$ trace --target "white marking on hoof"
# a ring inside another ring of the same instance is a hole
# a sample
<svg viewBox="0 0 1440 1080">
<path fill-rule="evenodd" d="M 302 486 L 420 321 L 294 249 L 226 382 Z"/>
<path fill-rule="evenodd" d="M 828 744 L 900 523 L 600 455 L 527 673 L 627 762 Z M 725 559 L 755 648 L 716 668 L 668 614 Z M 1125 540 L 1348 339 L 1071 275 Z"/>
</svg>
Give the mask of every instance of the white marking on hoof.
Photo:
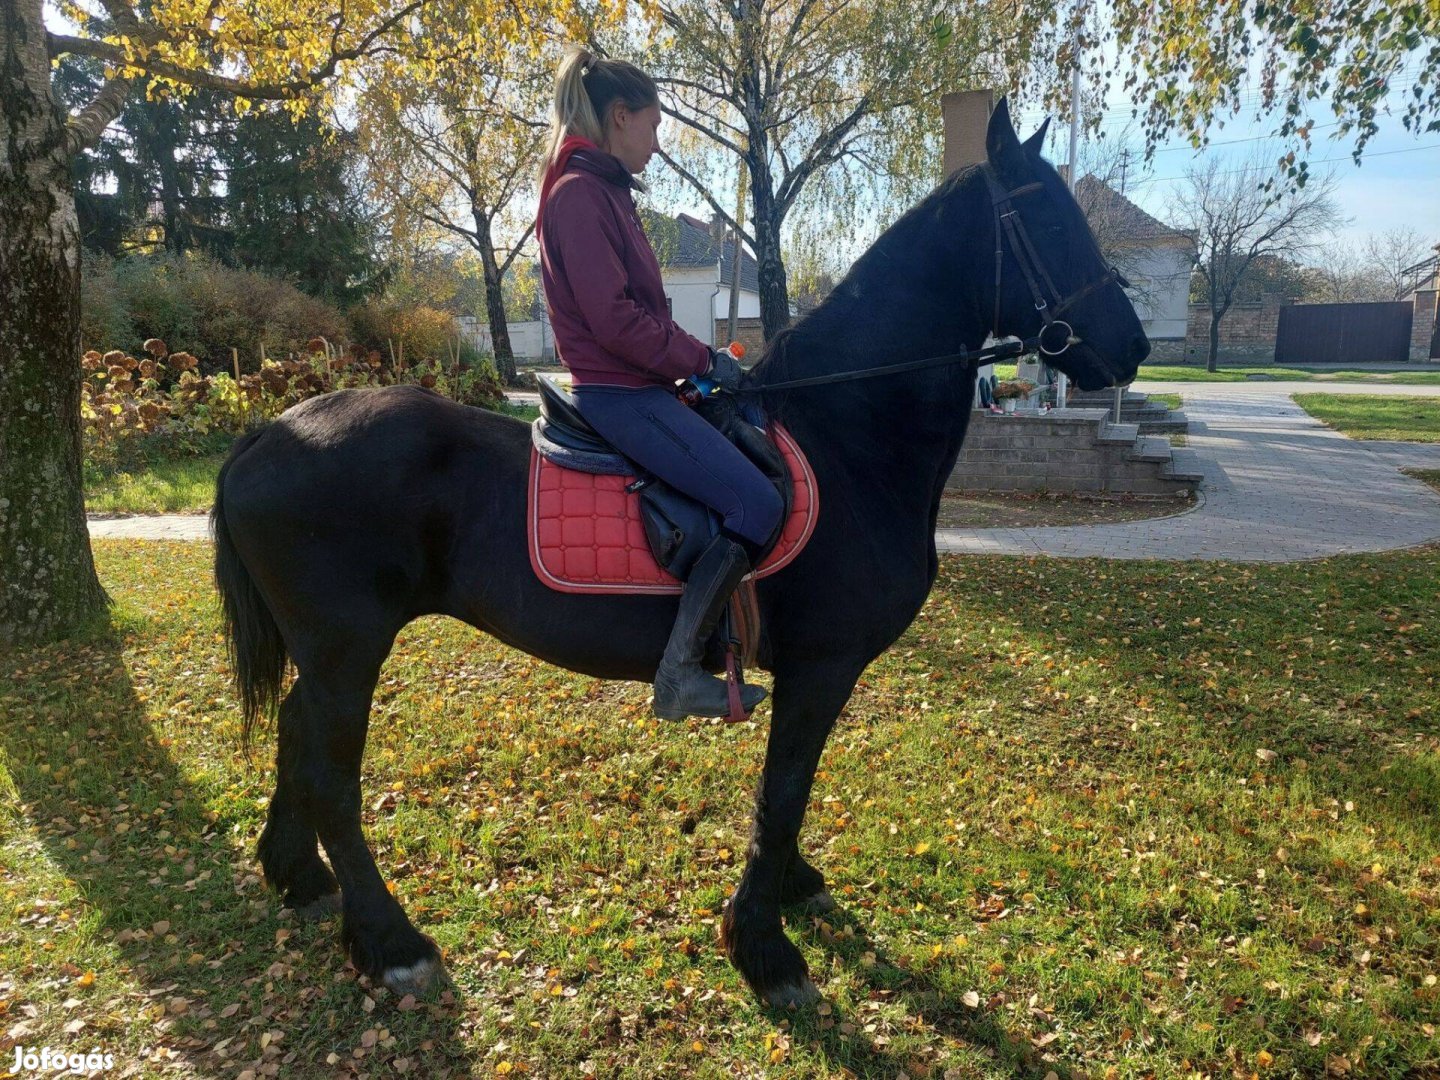
<svg viewBox="0 0 1440 1080">
<path fill-rule="evenodd" d="M 446 985 L 449 981 L 441 962 L 434 958 L 427 958 L 413 965 L 388 968 L 383 972 L 382 981 L 385 986 L 397 995 L 413 994 L 419 996 L 432 985 Z"/>
<path fill-rule="evenodd" d="M 303 922 L 320 921 L 339 913 L 342 909 L 342 900 L 339 892 L 325 894 L 308 904 L 298 908 L 294 909 L 297 919 Z"/>
<path fill-rule="evenodd" d="M 803 1007 L 817 1003 L 822 999 L 822 995 L 811 979 L 806 978 L 802 982 L 789 984 L 770 990 L 766 995 L 767 1004 L 777 1008 Z"/>
</svg>

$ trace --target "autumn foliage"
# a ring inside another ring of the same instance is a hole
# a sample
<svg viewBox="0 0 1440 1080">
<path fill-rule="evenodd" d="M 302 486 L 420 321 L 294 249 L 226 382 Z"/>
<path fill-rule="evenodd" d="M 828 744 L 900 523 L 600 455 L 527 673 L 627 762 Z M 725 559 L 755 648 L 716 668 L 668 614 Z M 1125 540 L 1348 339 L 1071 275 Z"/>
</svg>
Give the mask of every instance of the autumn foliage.
<svg viewBox="0 0 1440 1080">
<path fill-rule="evenodd" d="M 494 368 L 488 361 L 466 366 L 425 361 L 410 367 L 389 362 L 379 351 L 354 347 L 341 352 L 319 336 L 309 342 L 303 359 L 264 360 L 259 370 L 236 377 L 230 373 L 200 374 L 197 358 L 185 351 L 170 353 L 164 340 L 148 338 L 141 358 L 119 350 L 84 353 L 81 413 L 87 461 L 102 465 L 118 461 L 136 440 L 159 441 L 181 452 L 201 438 L 216 432 L 238 434 L 251 424 L 271 419 L 301 400 L 336 389 L 410 383 L 429 388 L 465 404 L 494 407 L 503 397 Z"/>
</svg>

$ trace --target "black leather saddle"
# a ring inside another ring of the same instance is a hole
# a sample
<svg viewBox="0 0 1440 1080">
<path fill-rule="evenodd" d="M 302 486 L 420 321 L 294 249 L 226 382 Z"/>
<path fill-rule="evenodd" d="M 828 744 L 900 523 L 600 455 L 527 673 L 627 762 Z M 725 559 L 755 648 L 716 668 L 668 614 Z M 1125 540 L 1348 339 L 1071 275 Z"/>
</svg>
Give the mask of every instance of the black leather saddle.
<svg viewBox="0 0 1440 1080">
<path fill-rule="evenodd" d="M 624 456 L 595 431 L 581 415 L 574 396 L 549 375 L 538 375 L 541 414 L 532 424 L 532 444 L 543 457 L 561 467 L 594 474 L 635 477 L 626 490 L 639 493 L 644 527 L 653 555 L 661 567 L 680 580 L 686 580 L 697 558 L 719 531 L 721 519 L 712 509 L 666 484 L 647 469 Z M 708 396 L 696 410 L 735 445 L 775 484 L 783 499 L 783 512 L 773 533 L 764 546 L 762 558 L 774 548 L 788 518 L 793 498 L 793 483 L 782 454 L 764 430 L 765 418 L 757 407 L 724 393 Z"/>
</svg>

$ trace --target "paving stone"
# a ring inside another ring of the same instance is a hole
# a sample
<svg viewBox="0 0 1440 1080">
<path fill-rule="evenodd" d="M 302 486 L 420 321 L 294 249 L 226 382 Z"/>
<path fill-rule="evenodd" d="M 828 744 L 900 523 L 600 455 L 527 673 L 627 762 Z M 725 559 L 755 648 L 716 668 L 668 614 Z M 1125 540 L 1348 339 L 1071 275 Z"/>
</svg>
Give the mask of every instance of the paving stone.
<svg viewBox="0 0 1440 1080">
<path fill-rule="evenodd" d="M 1440 493 L 1398 471 L 1400 467 L 1440 467 L 1440 445 L 1356 442 L 1317 422 L 1292 402 L 1289 384 L 1183 384 L 1182 394 L 1191 424 L 1184 469 L 1205 474 L 1196 509 L 1172 517 L 1110 525 L 998 530 L 937 530 L 937 547 L 948 552 L 1040 554 L 1062 557 L 1181 560 L 1290 561 L 1354 552 L 1391 550 L 1440 539 Z M 1336 384 L 1297 384 L 1304 389 L 1329 389 Z M 1438 388 L 1410 387 L 1419 394 L 1434 394 Z"/>
</svg>

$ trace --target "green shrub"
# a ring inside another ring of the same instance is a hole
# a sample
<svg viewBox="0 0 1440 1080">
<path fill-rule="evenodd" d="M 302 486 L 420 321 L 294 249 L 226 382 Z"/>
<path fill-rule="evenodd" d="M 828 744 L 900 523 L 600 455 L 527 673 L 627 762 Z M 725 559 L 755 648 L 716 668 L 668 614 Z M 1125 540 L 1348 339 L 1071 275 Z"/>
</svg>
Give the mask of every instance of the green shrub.
<svg viewBox="0 0 1440 1080">
<path fill-rule="evenodd" d="M 85 373 L 81 409 L 87 462 L 101 470 L 141 459 L 212 453 L 250 425 L 273 418 L 301 400 L 336 389 L 409 383 L 420 385 L 465 404 L 494 409 L 504 398 L 494 365 L 487 359 L 468 365 L 426 363 L 395 370 L 383 366 L 379 351 L 343 353 L 317 337 L 304 345 L 304 359 L 264 360 L 258 372 L 244 373 L 238 381 L 226 371 L 203 375 L 197 359 L 188 352 L 170 353 L 166 342 L 157 338 L 147 339 L 140 359 L 122 350 L 86 352 L 80 362 Z"/>
<path fill-rule="evenodd" d="M 153 335 L 197 357 L 204 371 L 231 370 L 231 348 L 239 350 L 243 369 L 255 370 L 262 348 L 269 356 L 303 355 L 307 341 L 318 335 L 342 345 L 347 337 L 345 316 L 335 307 L 305 294 L 283 280 L 255 272 L 230 268 L 201 253 L 184 256 L 144 256 L 116 260 L 98 256 L 89 260 L 82 277 L 82 340 L 88 344 L 119 345 L 124 352 L 140 352 L 142 338 Z"/>
<path fill-rule="evenodd" d="M 429 306 L 404 303 L 391 298 L 372 298 L 350 310 L 348 317 L 350 340 L 358 347 L 379 352 L 388 366 L 412 366 L 418 364 L 452 365 L 457 338 L 452 314 Z"/>
</svg>

